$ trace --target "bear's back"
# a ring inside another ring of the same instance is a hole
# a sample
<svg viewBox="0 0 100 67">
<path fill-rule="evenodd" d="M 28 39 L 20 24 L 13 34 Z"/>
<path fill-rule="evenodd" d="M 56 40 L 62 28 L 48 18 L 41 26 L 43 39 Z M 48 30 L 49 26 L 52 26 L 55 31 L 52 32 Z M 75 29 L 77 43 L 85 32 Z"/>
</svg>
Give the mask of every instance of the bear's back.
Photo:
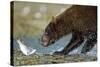
<svg viewBox="0 0 100 67">
<path fill-rule="evenodd" d="M 97 30 L 97 7 L 95 6 L 84 6 L 74 5 L 76 6 L 72 6 L 72 7 L 68 9 L 64 12 L 58 16 L 57 17 L 58 19 L 62 19 L 64 21 L 60 23 L 67 26 L 64 27 L 66 27 L 66 31 L 68 31 L 68 28 L 72 30 L 76 30 L 80 32 L 84 32 L 83 33 L 88 31 L 92 31 L 96 32 Z"/>
</svg>

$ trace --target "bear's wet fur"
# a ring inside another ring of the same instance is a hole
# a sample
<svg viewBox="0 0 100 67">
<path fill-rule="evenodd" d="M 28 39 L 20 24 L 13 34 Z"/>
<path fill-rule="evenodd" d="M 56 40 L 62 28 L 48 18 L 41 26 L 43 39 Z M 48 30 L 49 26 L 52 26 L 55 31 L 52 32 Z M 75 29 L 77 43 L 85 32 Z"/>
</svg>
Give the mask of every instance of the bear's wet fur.
<svg viewBox="0 0 100 67">
<path fill-rule="evenodd" d="M 68 9 L 67 9 L 62 13 L 55 17 L 52 17 L 52 19 L 48 25 L 45 29 L 45 31 L 42 37 L 42 41 L 43 41 L 45 42 L 46 40 L 44 41 L 43 38 L 43 37 L 47 36 L 48 42 L 45 43 L 45 45 L 48 46 L 52 43 L 53 43 L 59 39 L 63 36 L 68 35 L 66 34 L 72 33 L 72 38 L 69 44 L 60 52 L 55 52 L 55 54 L 67 54 L 72 50 L 77 47 L 83 42 L 85 37 L 88 38 L 87 42 L 89 42 L 89 43 L 85 43 L 88 44 L 87 48 L 85 45 L 85 48 L 87 49 L 89 45 L 90 46 L 92 46 L 93 48 L 94 44 L 95 42 L 96 44 L 97 36 L 97 7 L 95 6 L 87 6 L 83 5 L 85 6 L 79 5 L 73 5 L 73 6 Z M 95 33 L 96 37 L 94 39 L 90 39 L 89 40 L 88 36 L 92 34 L 88 34 L 89 32 L 94 33 Z M 86 50 L 85 50 L 83 48 L 82 53 L 89 51 L 90 49 Z M 91 42 L 90 44 L 90 41 L 91 40 L 94 40 L 92 41 Z"/>
</svg>

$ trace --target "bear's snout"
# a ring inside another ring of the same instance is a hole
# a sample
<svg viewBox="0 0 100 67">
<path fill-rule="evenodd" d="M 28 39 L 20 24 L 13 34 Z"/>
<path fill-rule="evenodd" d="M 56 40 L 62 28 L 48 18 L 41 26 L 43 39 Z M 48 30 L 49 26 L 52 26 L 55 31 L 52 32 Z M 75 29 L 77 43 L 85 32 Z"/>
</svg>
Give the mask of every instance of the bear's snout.
<svg viewBox="0 0 100 67">
<path fill-rule="evenodd" d="M 42 40 L 42 45 L 46 47 L 49 45 L 50 37 L 45 34 L 42 36 L 41 42 Z"/>
</svg>

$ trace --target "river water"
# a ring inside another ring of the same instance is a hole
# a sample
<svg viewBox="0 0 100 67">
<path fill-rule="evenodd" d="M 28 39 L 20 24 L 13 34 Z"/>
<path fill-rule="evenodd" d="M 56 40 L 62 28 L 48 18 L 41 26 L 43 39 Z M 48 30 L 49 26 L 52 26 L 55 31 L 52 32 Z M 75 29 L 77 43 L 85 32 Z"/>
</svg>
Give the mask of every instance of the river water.
<svg viewBox="0 0 100 67">
<path fill-rule="evenodd" d="M 67 35 L 63 37 L 53 44 L 51 44 L 51 45 L 47 47 L 43 47 L 41 44 L 40 37 L 31 37 L 33 38 L 25 37 L 23 39 L 24 43 L 28 46 L 34 48 L 32 49 L 36 49 L 36 53 L 39 54 L 52 54 L 56 51 L 60 51 L 64 49 L 63 48 L 67 45 L 68 45 L 68 44 L 70 41 L 72 37 L 72 34 L 68 34 L 70 35 Z M 84 45 L 84 44 L 86 40 L 82 43 L 82 45 L 70 52 L 69 55 L 72 54 L 81 54 L 81 50 Z M 96 56 L 97 52 L 97 50 L 96 45 L 91 51 L 87 53 L 87 55 L 91 55 Z M 20 49 L 20 48 L 18 44 L 15 39 L 13 40 L 14 44 L 13 42 L 14 48 L 15 49 Z"/>
</svg>

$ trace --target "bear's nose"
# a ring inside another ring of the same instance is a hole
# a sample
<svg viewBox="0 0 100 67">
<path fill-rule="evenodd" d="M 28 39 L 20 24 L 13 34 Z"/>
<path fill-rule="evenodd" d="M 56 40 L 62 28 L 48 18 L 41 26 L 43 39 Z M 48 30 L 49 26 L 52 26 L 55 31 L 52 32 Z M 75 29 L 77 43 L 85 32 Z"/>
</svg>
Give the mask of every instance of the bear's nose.
<svg viewBox="0 0 100 67">
<path fill-rule="evenodd" d="M 47 35 L 43 35 L 42 40 L 42 45 L 44 46 L 48 46 L 49 41 L 50 39 Z"/>
</svg>

